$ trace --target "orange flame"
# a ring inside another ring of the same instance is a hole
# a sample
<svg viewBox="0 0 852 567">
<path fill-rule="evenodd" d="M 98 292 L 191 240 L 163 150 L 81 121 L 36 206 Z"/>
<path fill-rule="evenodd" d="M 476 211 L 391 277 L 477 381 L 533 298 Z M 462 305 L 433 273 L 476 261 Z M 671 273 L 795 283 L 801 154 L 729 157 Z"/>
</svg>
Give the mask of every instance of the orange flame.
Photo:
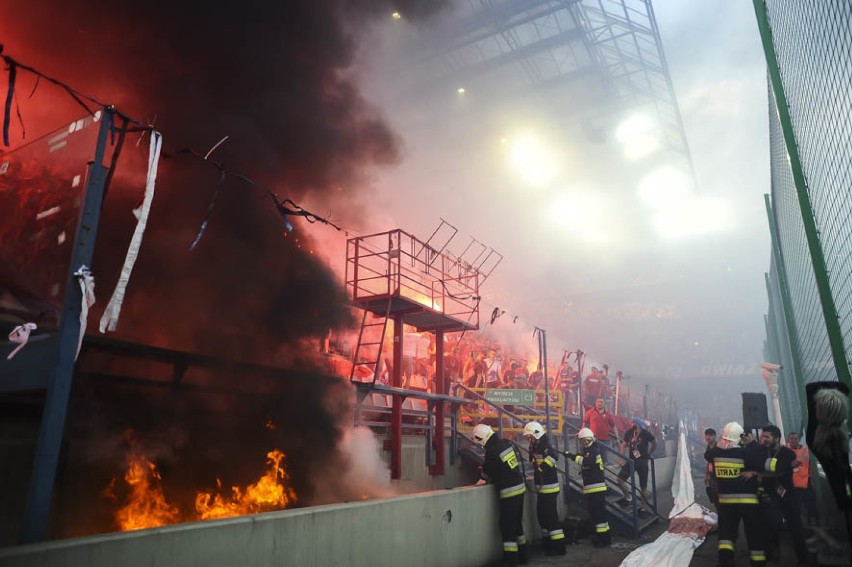
<svg viewBox="0 0 852 567">
<path fill-rule="evenodd" d="M 285 454 L 279 450 L 273 450 L 267 454 L 269 467 L 266 473 L 254 484 L 247 486 L 244 490 L 236 486 L 231 487 L 232 494 L 228 497 L 210 492 L 197 492 L 195 506 L 199 519 L 221 518 L 287 508 L 298 500 L 294 490 L 289 485 L 289 476 L 283 464 Z M 221 490 L 221 483 L 217 478 L 217 483 Z"/>
<path fill-rule="evenodd" d="M 122 531 L 134 530 L 160 526 L 177 522 L 180 518 L 178 507 L 169 503 L 166 499 L 161 484 L 161 478 L 155 464 L 143 456 L 136 447 L 132 447 L 127 456 L 127 470 L 124 476 L 124 480 L 128 488 L 127 503 L 116 512 L 115 517 L 116 522 Z M 107 495 L 116 500 L 113 491 L 115 484 L 114 478 L 106 490 Z"/>
<path fill-rule="evenodd" d="M 243 488 L 232 486 L 230 495 L 221 494 L 222 484 L 217 478 L 218 492 L 197 492 L 194 513 L 182 514 L 179 507 L 168 502 L 161 487 L 161 477 L 156 466 L 144 456 L 132 437 L 132 432 L 128 431 L 124 435 L 131 445 L 127 455 L 127 470 L 124 476 L 125 491 L 120 499 L 116 494 L 116 478 L 104 489 L 103 494 L 116 502 L 126 501 L 125 505 L 115 512 L 115 521 L 122 532 L 166 525 L 184 521 L 202 520 L 257 513 L 287 508 L 297 502 L 296 492 L 289 486 L 289 475 L 284 465 L 285 454 L 278 449 L 267 453 L 268 468 L 263 476 L 255 483 Z"/>
</svg>

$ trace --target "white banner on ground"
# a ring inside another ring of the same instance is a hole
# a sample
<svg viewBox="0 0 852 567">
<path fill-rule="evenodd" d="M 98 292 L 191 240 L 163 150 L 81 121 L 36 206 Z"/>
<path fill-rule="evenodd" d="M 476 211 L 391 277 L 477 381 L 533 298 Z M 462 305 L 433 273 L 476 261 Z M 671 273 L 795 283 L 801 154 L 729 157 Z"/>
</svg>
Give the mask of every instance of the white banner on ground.
<svg viewBox="0 0 852 567">
<path fill-rule="evenodd" d="M 695 502 L 694 488 L 686 441 L 686 429 L 681 422 L 677 457 L 672 489 L 674 505 L 669 515 L 670 523 L 668 530 L 653 542 L 636 549 L 622 561 L 621 567 L 688 567 L 690 563 L 695 549 L 702 544 L 708 531 L 712 530 L 717 523 L 716 515 Z"/>
</svg>

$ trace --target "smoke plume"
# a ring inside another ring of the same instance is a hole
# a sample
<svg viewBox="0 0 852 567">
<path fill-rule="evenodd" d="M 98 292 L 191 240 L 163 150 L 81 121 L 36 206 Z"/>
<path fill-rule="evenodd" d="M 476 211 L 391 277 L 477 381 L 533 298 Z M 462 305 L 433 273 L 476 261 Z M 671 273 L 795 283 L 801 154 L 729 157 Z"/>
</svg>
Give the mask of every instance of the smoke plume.
<svg viewBox="0 0 852 567">
<path fill-rule="evenodd" d="M 0 41 L 9 55 L 162 131 L 167 154 L 188 146 L 204 153 L 225 136 L 229 137 L 210 158 L 252 178 L 254 185 L 227 175 L 199 247 L 189 252 L 219 183 L 219 172 L 206 163 L 186 158 L 163 159 L 148 227 L 114 336 L 121 340 L 289 369 L 285 372 L 250 375 L 236 370 L 191 370 L 176 389 L 149 386 L 146 375 L 119 381 L 94 379 L 99 360 L 82 361 L 70 412 L 63 498 L 75 498 L 75 483 L 86 474 L 89 494 L 121 465 L 118 438 L 130 426 L 143 446 L 150 447 L 166 485 L 190 486 L 200 479 L 209 484 L 218 473 L 247 479 L 273 445 L 287 452 L 293 482 L 304 501 L 323 500 L 316 474 L 338 448 L 344 425 L 351 415 L 352 389 L 321 366 L 313 344 L 330 329 L 354 326 L 340 281 L 314 251 L 314 233 L 335 228 L 294 220 L 295 231 L 287 232 L 267 192 L 311 203 L 341 226 L 357 226 L 369 209 L 370 169 L 398 162 L 401 142 L 380 111 L 358 92 L 355 76 L 359 37 L 378 18 L 397 10 L 414 19 L 433 15 L 445 2 L 357 0 L 307 0 L 277 3 L 258 0 L 225 1 L 191 4 L 162 0 L 148 2 L 31 0 L 0 4 Z M 135 220 L 130 211 L 141 201 L 147 142 L 134 133 L 128 139 L 103 210 L 93 265 L 101 296 L 89 321 L 96 321 L 118 276 Z M 85 112 L 56 88 L 22 72 L 16 90 L 24 125 L 12 124 L 13 147 L 69 122 Z M 130 367 L 111 363 L 105 375 L 127 377 Z M 267 417 L 277 424 L 275 431 L 262 430 Z"/>
</svg>

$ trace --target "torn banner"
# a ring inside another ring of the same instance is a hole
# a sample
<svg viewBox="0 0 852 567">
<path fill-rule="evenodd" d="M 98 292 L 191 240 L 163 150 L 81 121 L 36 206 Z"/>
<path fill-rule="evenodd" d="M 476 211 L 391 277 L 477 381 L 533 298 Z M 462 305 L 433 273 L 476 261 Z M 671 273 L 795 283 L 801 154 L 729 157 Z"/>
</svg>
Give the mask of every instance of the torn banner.
<svg viewBox="0 0 852 567">
<path fill-rule="evenodd" d="M 79 354 L 84 336 L 86 331 L 89 308 L 96 302 L 94 292 L 95 282 L 90 270 L 87 266 L 83 265 L 73 274 L 77 277 L 81 290 L 81 307 L 79 319 L 80 326 L 78 342 L 75 357 L 75 361 Z"/>
<path fill-rule="evenodd" d="M 162 146 L 162 135 L 158 132 L 152 131 L 149 151 L 148 170 L 144 197 L 141 205 L 133 211 L 137 219 L 137 225 L 131 240 L 121 272 L 115 289 L 105 309 L 100 321 L 99 329 L 102 333 L 108 331 L 114 331 L 118 321 L 127 285 L 138 255 L 154 195 L 157 172 Z"/>
<path fill-rule="evenodd" d="M 8 334 L 8 340 L 19 345 L 13 349 L 7 357 L 7 360 L 11 360 L 27 343 L 31 332 L 37 329 L 37 324 L 28 322 L 22 325 L 17 326 Z"/>
</svg>

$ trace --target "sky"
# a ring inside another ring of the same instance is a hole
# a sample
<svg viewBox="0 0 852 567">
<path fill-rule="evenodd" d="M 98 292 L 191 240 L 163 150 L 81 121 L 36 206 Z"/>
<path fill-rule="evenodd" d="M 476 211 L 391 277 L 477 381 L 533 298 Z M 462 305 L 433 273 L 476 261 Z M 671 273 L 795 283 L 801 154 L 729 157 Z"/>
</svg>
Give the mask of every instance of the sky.
<svg viewBox="0 0 852 567">
<path fill-rule="evenodd" d="M 443 219 L 460 230 L 448 248 L 459 254 L 473 237 L 500 252 L 505 258 L 482 287 L 482 308 L 485 330 L 496 335 L 527 334 L 534 326 L 548 330 L 549 353 L 581 349 L 593 360 L 624 370 L 638 387 L 646 382 L 685 401 L 724 389 L 729 394 L 715 401 L 730 407 L 730 391 L 765 391 L 757 366 L 762 359 L 763 319 L 767 304 L 764 279 L 769 257 L 769 239 L 763 196 L 770 189 L 765 64 L 751 3 L 657 0 L 654 7 L 695 170 L 696 186 L 689 196 L 690 209 L 670 213 L 686 224 L 658 227 L 657 210 L 638 198 L 645 169 L 622 158 L 615 143 L 590 144 L 570 122 L 576 100 L 549 114 L 530 96 L 501 99 L 499 95 L 468 88 L 462 96 L 455 90 L 465 79 L 457 75 L 455 83 L 413 87 L 423 71 L 422 52 L 443 24 L 440 17 L 411 24 L 402 19 L 379 20 L 363 44 L 356 72 L 366 98 L 378 105 L 403 142 L 399 162 L 375 172 L 375 231 L 400 227 L 426 239 Z M 529 179 L 517 165 L 514 141 L 531 135 L 545 141 L 533 152 L 552 153 L 555 165 L 544 183 Z M 490 328 L 486 316 L 495 306 L 508 313 Z"/>
</svg>

